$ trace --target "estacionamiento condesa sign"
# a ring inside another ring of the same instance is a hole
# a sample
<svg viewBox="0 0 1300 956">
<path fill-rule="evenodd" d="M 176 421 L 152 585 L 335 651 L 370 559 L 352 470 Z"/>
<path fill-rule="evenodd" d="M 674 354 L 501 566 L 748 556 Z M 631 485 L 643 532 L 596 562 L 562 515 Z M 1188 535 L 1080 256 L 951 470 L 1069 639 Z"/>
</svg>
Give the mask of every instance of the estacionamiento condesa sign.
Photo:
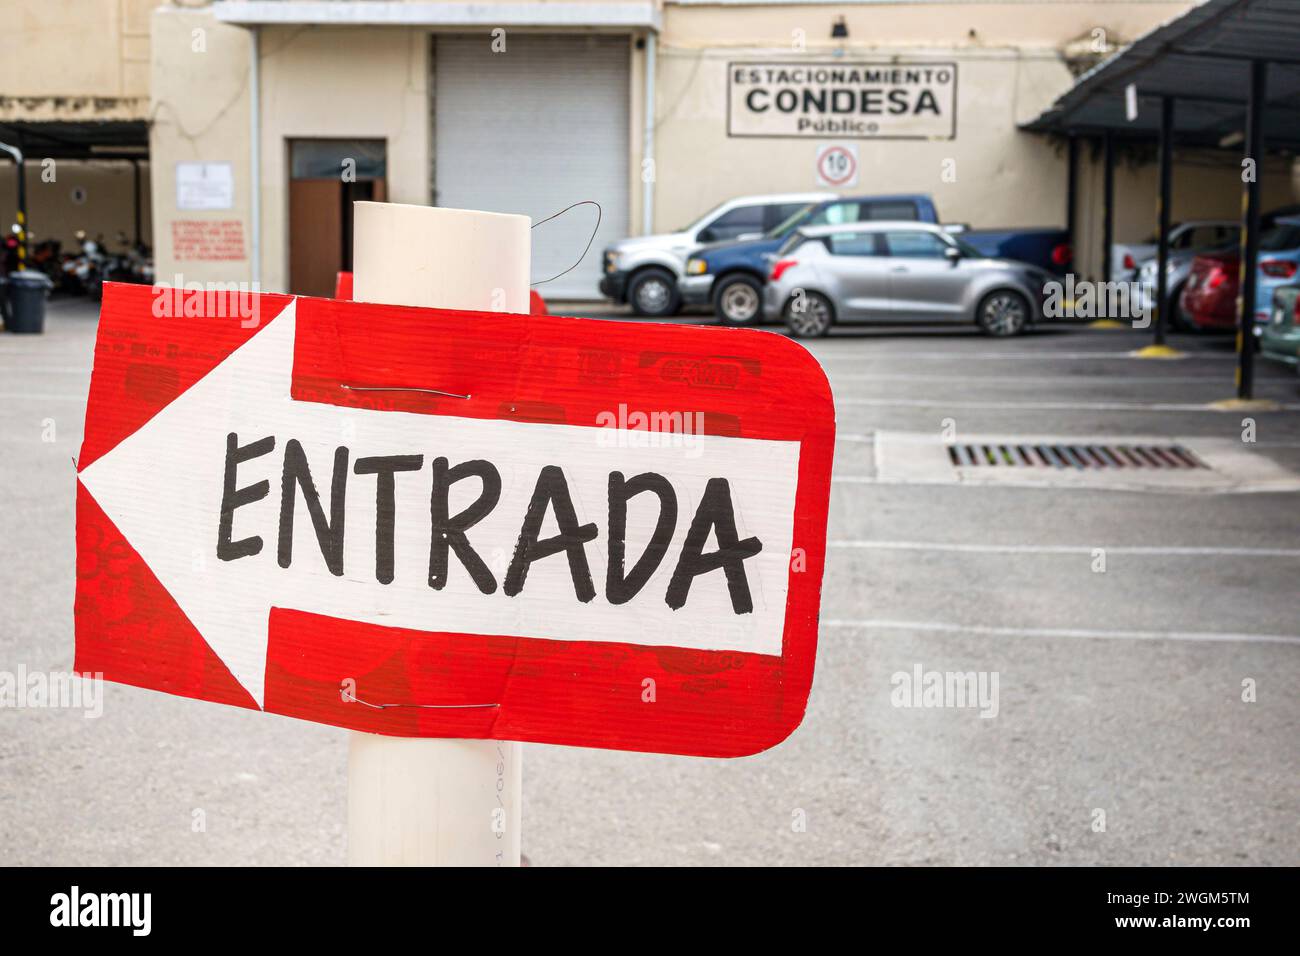
<svg viewBox="0 0 1300 956">
<path fill-rule="evenodd" d="M 738 137 L 820 137 L 904 139 L 950 139 L 955 137 L 957 65 L 950 62 L 854 63 L 735 63 L 728 64 L 728 135 Z"/>
</svg>

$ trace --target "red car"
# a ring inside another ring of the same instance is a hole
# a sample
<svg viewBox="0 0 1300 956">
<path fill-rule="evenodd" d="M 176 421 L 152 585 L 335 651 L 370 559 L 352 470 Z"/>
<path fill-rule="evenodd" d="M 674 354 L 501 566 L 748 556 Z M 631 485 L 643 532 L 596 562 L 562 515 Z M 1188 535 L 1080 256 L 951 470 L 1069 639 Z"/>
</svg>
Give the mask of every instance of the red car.
<svg viewBox="0 0 1300 956">
<path fill-rule="evenodd" d="M 1180 307 L 1196 328 L 1206 330 L 1234 330 L 1236 326 L 1236 302 L 1238 290 L 1239 258 L 1237 253 L 1219 253 L 1198 254 L 1194 259 L 1180 301 Z"/>
</svg>

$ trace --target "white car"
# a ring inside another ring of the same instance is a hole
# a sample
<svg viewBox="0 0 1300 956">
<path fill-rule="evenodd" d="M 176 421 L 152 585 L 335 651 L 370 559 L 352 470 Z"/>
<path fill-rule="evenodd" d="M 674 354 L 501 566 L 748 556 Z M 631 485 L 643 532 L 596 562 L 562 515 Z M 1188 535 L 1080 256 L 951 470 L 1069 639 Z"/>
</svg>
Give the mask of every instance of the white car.
<svg viewBox="0 0 1300 956">
<path fill-rule="evenodd" d="M 811 193 L 791 193 L 739 197 L 722 203 L 682 230 L 671 233 L 623 239 L 606 248 L 603 257 L 603 276 L 599 285 L 601 293 L 617 302 L 629 304 L 638 315 L 669 316 L 680 310 L 681 298 L 678 287 L 689 253 L 702 244 L 735 239 L 758 238 L 805 207 L 834 197 L 833 193 Z"/>
<path fill-rule="evenodd" d="M 1169 247 L 1171 253 L 1182 253 L 1194 254 L 1216 248 L 1232 241 L 1240 227 L 1240 223 L 1232 220 L 1196 220 L 1177 224 L 1171 228 Z M 1141 243 L 1118 243 L 1112 246 L 1110 281 L 1134 281 L 1142 264 L 1156 255 L 1158 246 L 1154 236 Z"/>
</svg>

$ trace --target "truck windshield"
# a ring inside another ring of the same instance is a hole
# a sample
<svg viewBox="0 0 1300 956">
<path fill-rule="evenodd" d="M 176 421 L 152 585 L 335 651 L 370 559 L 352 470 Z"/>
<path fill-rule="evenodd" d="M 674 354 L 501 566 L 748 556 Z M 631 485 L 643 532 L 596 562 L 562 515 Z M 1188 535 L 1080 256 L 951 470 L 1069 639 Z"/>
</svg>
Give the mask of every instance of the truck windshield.
<svg viewBox="0 0 1300 956">
<path fill-rule="evenodd" d="M 782 238 L 804 221 L 819 204 L 815 203 L 810 203 L 797 211 L 767 233 L 767 238 L 771 239 Z"/>
</svg>

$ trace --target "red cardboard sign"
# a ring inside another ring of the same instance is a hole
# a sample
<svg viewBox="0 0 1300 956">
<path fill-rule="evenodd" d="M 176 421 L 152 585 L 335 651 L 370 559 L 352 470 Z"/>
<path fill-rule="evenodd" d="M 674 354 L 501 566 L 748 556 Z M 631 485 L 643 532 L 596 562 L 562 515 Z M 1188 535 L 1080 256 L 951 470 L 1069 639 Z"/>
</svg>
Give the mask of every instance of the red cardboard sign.
<svg viewBox="0 0 1300 956">
<path fill-rule="evenodd" d="M 780 335 L 748 330 L 417 309 L 277 295 L 179 293 L 162 308 L 149 287 L 108 284 L 103 303 L 78 473 L 76 667 L 123 683 L 380 734 L 501 739 L 710 756 L 740 756 L 770 747 L 794 731 L 805 710 L 813 673 L 834 435 L 834 408 L 824 372 L 803 348 Z"/>
</svg>

